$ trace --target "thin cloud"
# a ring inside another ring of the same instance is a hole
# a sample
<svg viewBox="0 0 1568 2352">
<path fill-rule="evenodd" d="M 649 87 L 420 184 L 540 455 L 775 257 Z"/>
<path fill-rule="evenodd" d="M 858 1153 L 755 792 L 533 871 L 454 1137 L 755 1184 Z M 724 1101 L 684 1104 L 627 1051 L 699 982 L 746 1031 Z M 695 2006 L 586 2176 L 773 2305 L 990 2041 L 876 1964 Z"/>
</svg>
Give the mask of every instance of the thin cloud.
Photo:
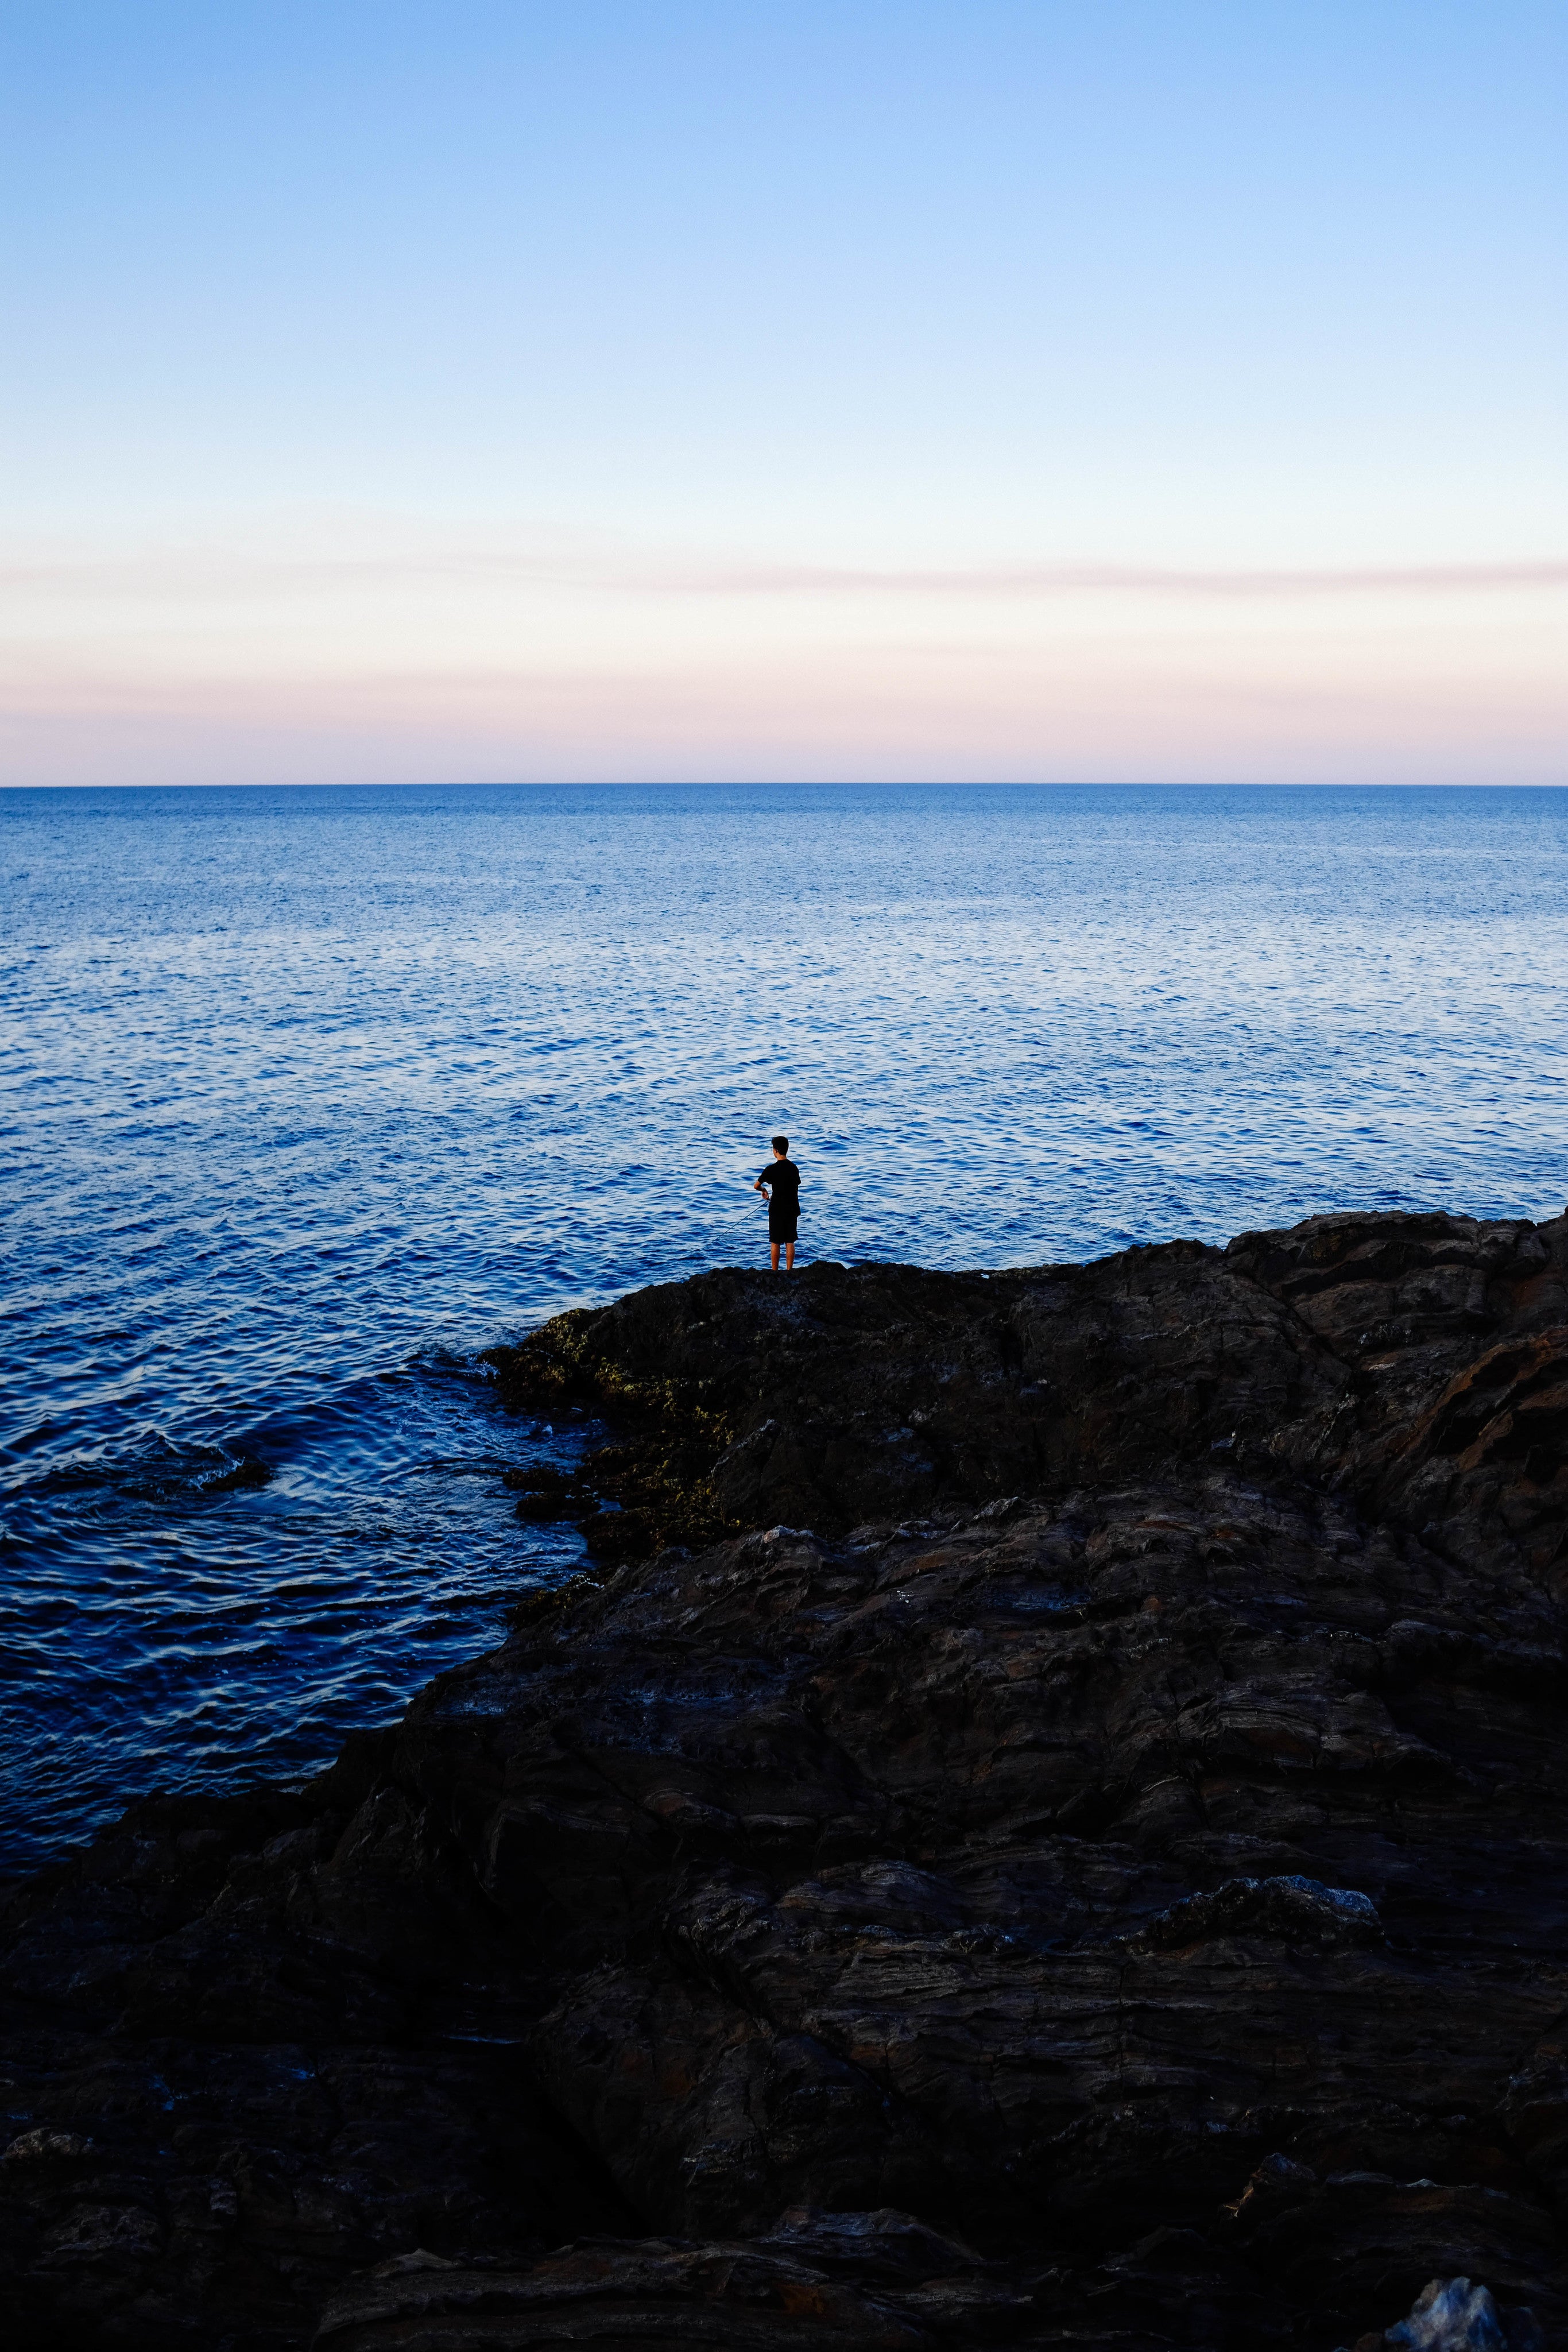
<svg viewBox="0 0 1568 2352">
<path fill-rule="evenodd" d="M 161 551 L 141 555 L 43 557 L 0 566 L 0 592 L 144 596 L 151 593 L 254 597 L 281 591 L 375 589 L 449 581 L 636 596 L 807 599 L 812 598 L 1026 601 L 1080 596 L 1222 601 L 1272 601 L 1379 595 L 1449 597 L 1559 591 L 1568 586 L 1568 560 L 1311 568 L 1178 567 L 1084 562 L 937 567 L 889 567 L 739 562 L 611 551 L 524 551 L 446 545 L 338 553 L 271 555 L 246 548 Z"/>
<path fill-rule="evenodd" d="M 722 593 L 862 593 L 1027 598 L 1090 593 L 1205 598 L 1269 598 L 1367 593 L 1470 593 L 1568 587 L 1568 562 L 1290 570 L 1189 569 L 1091 564 L 988 567 L 963 570 L 843 570 L 822 567 L 750 568 L 689 582 L 694 589 Z"/>
</svg>

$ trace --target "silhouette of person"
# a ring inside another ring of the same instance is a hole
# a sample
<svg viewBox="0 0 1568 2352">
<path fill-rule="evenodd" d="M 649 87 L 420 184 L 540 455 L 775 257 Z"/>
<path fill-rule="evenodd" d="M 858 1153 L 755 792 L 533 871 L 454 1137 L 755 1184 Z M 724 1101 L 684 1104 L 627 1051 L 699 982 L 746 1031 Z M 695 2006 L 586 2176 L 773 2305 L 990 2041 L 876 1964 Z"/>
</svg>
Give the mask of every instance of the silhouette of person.
<svg viewBox="0 0 1568 2352">
<path fill-rule="evenodd" d="M 785 1249 L 785 1270 L 793 1271 L 798 1228 L 800 1178 L 798 1165 L 788 1159 L 789 1137 L 779 1134 L 770 1139 L 774 1160 L 759 1172 L 753 1189 L 767 1195 L 768 1202 L 768 1228 L 771 1269 L 779 1270 L 780 1245 Z"/>
</svg>

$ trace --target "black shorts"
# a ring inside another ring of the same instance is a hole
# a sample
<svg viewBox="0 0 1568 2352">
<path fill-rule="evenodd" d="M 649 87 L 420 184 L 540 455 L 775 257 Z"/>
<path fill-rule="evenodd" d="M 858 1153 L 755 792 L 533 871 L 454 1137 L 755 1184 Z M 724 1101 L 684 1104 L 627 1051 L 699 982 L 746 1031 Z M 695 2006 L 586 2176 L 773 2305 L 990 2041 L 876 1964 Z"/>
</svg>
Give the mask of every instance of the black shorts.
<svg viewBox="0 0 1568 2352">
<path fill-rule="evenodd" d="M 774 1210 L 770 1205 L 768 1216 L 768 1236 L 770 1243 L 794 1243 L 798 1238 L 798 1214 Z"/>
</svg>

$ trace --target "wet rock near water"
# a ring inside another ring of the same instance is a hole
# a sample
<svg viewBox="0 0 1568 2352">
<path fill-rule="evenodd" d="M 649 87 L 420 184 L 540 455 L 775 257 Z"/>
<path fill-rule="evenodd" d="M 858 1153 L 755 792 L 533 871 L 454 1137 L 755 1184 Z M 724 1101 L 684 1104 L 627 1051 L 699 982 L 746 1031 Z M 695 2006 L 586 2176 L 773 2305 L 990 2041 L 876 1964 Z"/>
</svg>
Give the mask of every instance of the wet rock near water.
<svg viewBox="0 0 1568 2352">
<path fill-rule="evenodd" d="M 1255 2347 L 1541 2346 L 1568 2325 L 1568 1227 L 1387 1215 L 985 1277 L 883 1266 L 705 1276 L 555 1323 L 496 1364 L 517 1402 L 580 1402 L 613 1420 L 616 1443 L 579 1477 L 518 1473 L 523 1510 L 587 1523 L 598 1569 L 520 1604 L 503 1646 L 429 1686 L 395 1730 L 362 1737 L 315 1783 L 219 1801 L 152 1801 L 11 1896 L 3 1939 L 8 2146 L 0 2163 L 0 2257 L 23 2345 L 225 2347 L 225 2352 L 536 2345 Z"/>
</svg>

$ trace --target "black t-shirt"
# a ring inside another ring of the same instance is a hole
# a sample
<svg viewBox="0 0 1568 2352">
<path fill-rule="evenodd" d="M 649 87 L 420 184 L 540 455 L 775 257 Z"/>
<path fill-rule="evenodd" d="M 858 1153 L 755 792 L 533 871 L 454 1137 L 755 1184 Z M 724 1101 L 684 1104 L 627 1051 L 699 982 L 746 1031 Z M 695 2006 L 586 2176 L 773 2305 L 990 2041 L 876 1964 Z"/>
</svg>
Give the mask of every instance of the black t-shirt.
<svg viewBox="0 0 1568 2352">
<path fill-rule="evenodd" d="M 783 1214 L 793 1215 L 798 1213 L 800 1181 L 800 1172 L 796 1164 L 789 1160 L 775 1160 L 760 1172 L 759 1181 L 772 1188 L 769 1194 L 770 1207 Z"/>
</svg>

